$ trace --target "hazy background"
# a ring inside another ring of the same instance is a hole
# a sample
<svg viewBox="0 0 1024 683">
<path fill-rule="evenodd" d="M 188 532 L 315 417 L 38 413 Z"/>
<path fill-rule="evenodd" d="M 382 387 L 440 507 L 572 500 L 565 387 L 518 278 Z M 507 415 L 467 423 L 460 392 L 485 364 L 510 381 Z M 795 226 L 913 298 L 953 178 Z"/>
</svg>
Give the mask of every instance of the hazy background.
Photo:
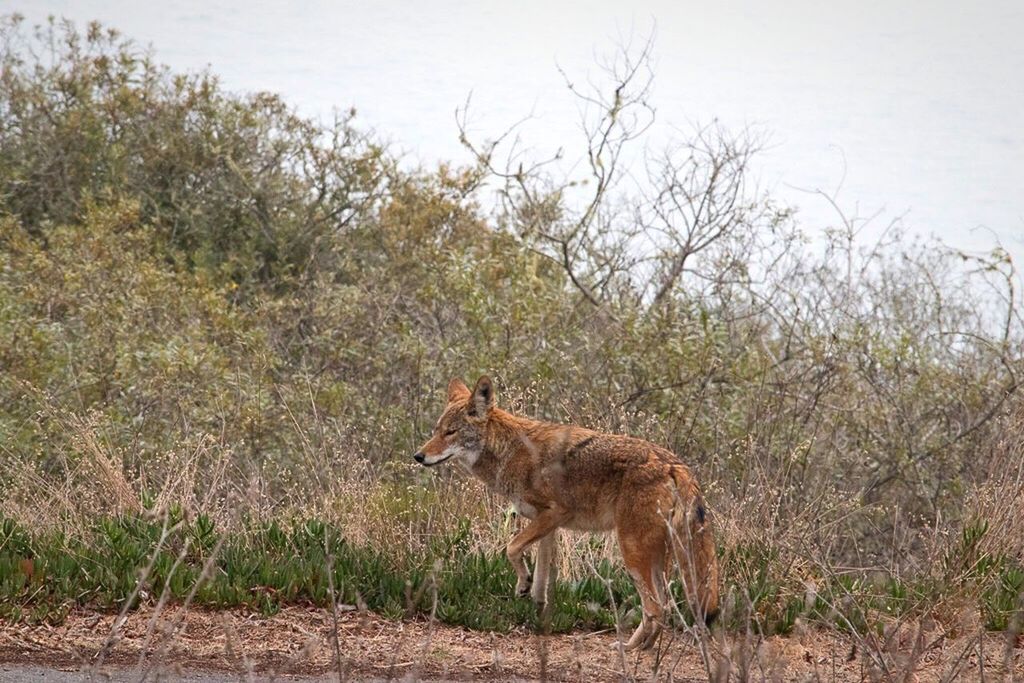
<svg viewBox="0 0 1024 683">
<path fill-rule="evenodd" d="M 779 663 L 754 661 L 745 633 L 767 638 L 811 625 L 860 653 L 847 671 L 899 677 L 906 667 L 947 668 L 874 634 L 911 632 L 943 644 L 956 669 L 1019 639 L 1024 578 L 1024 288 L 993 255 L 966 258 L 904 238 L 863 256 L 841 238 L 799 244 L 770 201 L 732 201 L 739 172 L 717 145 L 661 184 L 662 205 L 642 207 L 636 232 L 617 197 L 604 194 L 589 214 L 531 179 L 508 210 L 488 215 L 462 191 L 474 178 L 430 168 L 445 158 L 465 163 L 452 113 L 473 92 L 472 136 L 495 136 L 532 111 L 520 135 L 538 157 L 567 145 L 566 170 L 581 150 L 577 108 L 555 64 L 578 85 L 600 76 L 594 59 L 656 29 L 653 153 L 697 121 L 759 126 L 774 136 L 755 173 L 763 188 L 803 207 L 801 222 L 812 236 L 836 219 L 820 196 L 797 190 L 843 186 L 838 202 L 864 216 L 886 207 L 867 237 L 904 212 L 910 229 L 980 251 L 1000 238 L 1022 256 L 1022 11 L 1013 7 L 763 6 L 751 11 L 718 3 L 637 9 L 549 4 L 294 5 L 302 11 L 207 2 L 40 4 L 11 0 L 30 20 L 0 23 L 0 576 L 0 634 L 87 616 L 79 607 L 115 607 L 134 597 L 157 618 L 166 596 L 182 620 L 191 605 L 271 615 L 287 605 L 361 604 L 388 619 L 411 615 L 480 630 L 522 630 L 537 622 L 533 604 L 507 599 L 516 579 L 502 552 L 515 525 L 503 496 L 448 469 L 423 469 L 410 457 L 430 434 L 451 377 L 493 376 L 499 403 L 525 415 L 642 437 L 676 452 L 698 474 L 714 521 L 731 655 L 730 669 Z M 615 538 L 562 534 L 561 589 L 551 601 L 551 632 L 610 630 L 639 614 Z M 177 72 L 209 67 L 231 91 L 272 90 L 313 118 L 352 107 L 403 155 L 400 163 L 345 125 L 336 140 L 280 111 L 277 99 L 228 95 L 197 77 L 180 86 L 100 36 L 76 44 L 74 29 L 42 29 L 41 42 L 31 40 L 31 26 L 51 12 L 74 18 L 81 36 L 94 17 L 135 37 Z M 184 644 L 173 629 L 143 646 L 155 654 Z M 420 649 L 425 666 L 440 667 L 439 651 Z"/>
<path fill-rule="evenodd" d="M 864 216 L 885 210 L 874 224 L 876 231 L 900 214 L 911 232 L 936 236 L 965 249 L 988 249 L 997 236 L 1021 262 L 1024 250 L 1024 4 L 1016 0 L 974 3 L 948 2 L 668 2 L 658 3 L 521 1 L 509 4 L 473 1 L 252 3 L 235 0 L 183 0 L 161 3 L 126 0 L 39 0 L 0 3 L 4 12 L 17 11 L 38 22 L 51 13 L 84 22 L 95 18 L 154 48 L 157 58 L 177 69 L 212 68 L 229 90 L 275 90 L 309 116 L 330 116 L 333 109 L 357 108 L 360 122 L 393 142 L 410 164 L 469 159 L 459 145 L 453 112 L 472 92 L 471 127 L 480 138 L 497 135 L 527 114 L 534 117 L 521 131 L 525 142 L 540 157 L 565 145 L 570 160 L 580 148 L 578 103 L 568 93 L 558 65 L 577 83 L 600 74 L 595 62 L 629 40 L 639 44 L 654 29 L 655 106 L 659 116 L 649 144 L 656 145 L 678 128 L 717 118 L 730 127 L 758 126 L 770 133 L 770 148 L 761 158 L 760 185 L 800 208 L 801 223 L 810 230 L 835 222 L 828 204 L 805 190 L 836 191 L 844 210 Z"/>
</svg>

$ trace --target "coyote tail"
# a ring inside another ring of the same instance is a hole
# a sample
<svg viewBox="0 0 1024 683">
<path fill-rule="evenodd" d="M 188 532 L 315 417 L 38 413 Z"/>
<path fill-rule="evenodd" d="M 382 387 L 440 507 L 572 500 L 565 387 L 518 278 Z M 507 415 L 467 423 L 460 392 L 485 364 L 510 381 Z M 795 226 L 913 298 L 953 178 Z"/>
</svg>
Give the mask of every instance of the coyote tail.
<svg viewBox="0 0 1024 683">
<path fill-rule="evenodd" d="M 676 489 L 676 498 L 671 517 L 671 531 L 673 551 L 689 606 L 695 617 L 703 617 L 706 625 L 710 626 L 719 614 L 718 566 L 712 529 L 711 519 L 700 491 L 689 472 L 683 467 L 672 467 L 672 475 Z"/>
</svg>

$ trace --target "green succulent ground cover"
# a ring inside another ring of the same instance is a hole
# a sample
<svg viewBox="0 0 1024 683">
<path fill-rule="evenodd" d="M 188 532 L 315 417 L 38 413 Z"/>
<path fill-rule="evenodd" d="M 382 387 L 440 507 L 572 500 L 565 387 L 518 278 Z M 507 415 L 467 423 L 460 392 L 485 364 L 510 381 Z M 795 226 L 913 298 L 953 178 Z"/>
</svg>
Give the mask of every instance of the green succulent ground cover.
<svg viewBox="0 0 1024 683">
<path fill-rule="evenodd" d="M 71 539 L 59 533 L 33 535 L 8 518 L 0 521 L 0 616 L 12 620 L 59 622 L 73 606 L 115 610 L 164 601 L 210 608 L 243 607 L 269 615 L 287 605 L 345 606 L 372 610 L 391 618 L 434 616 L 441 622 L 476 629 L 505 631 L 519 626 L 556 631 L 608 628 L 635 620 L 638 600 L 632 584 L 624 572 L 605 561 L 580 580 L 559 582 L 548 612 L 542 616 L 528 599 L 513 599 L 514 573 L 503 555 L 470 550 L 467 524 L 454 536 L 434 539 L 428 552 L 399 562 L 376 549 L 347 543 L 339 529 L 312 519 L 285 526 L 272 522 L 235 534 L 224 534 L 204 515 L 188 522 L 172 515 L 162 521 L 135 515 L 98 520 L 85 538 Z M 945 586 L 935 580 L 910 583 L 893 579 L 872 582 L 845 576 L 809 595 L 799 587 L 774 583 L 765 548 L 744 547 L 725 558 L 727 607 L 724 617 L 727 627 L 743 628 L 753 623 L 762 634 L 789 633 L 799 617 L 810 623 L 860 631 L 871 628 L 871 612 L 895 617 L 920 616 L 923 609 L 964 586 Z M 983 557 L 962 581 L 985 586 L 979 600 L 988 629 L 1005 630 L 1017 607 L 1018 596 L 1024 588 L 1024 570 L 1002 557 Z"/>
</svg>

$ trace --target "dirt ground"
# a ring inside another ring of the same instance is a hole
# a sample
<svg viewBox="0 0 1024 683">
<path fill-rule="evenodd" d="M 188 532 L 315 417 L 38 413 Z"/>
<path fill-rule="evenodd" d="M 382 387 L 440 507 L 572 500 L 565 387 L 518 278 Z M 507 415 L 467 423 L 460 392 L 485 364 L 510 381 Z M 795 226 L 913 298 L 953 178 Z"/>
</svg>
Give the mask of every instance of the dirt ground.
<svg viewBox="0 0 1024 683">
<path fill-rule="evenodd" d="M 332 638 L 334 618 L 328 610 L 291 607 L 270 618 L 239 610 L 205 611 L 169 607 L 159 613 L 150 608 L 131 613 L 122 621 L 116 615 L 84 611 L 72 613 L 61 626 L 0 625 L 0 663 L 66 671 L 70 669 L 122 677 L 130 670 L 133 680 L 179 677 L 190 672 L 221 672 L 268 680 L 293 676 L 335 674 L 343 680 L 392 679 L 615 681 L 625 679 L 691 681 L 708 681 L 709 669 L 693 636 L 680 632 L 668 634 L 653 652 L 622 654 L 613 632 L 542 636 L 524 630 L 506 634 L 474 632 L 421 620 L 393 621 L 354 611 L 337 614 L 337 642 Z M 995 634 L 958 639 L 916 628 L 893 632 L 888 644 L 869 648 L 836 634 L 809 630 L 756 643 L 740 636 L 716 634 L 706 647 L 714 680 L 829 681 L 891 680 L 908 681 L 981 680 L 983 670 L 986 680 L 1024 680 L 1024 641 Z"/>
</svg>

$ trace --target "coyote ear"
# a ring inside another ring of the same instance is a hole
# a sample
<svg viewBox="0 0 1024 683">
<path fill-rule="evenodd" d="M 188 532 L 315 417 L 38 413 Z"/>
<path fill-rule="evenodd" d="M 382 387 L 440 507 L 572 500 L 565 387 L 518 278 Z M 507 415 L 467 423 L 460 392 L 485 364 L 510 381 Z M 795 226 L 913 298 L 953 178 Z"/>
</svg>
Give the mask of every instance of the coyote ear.
<svg viewBox="0 0 1024 683">
<path fill-rule="evenodd" d="M 494 404 L 494 392 L 491 380 L 486 375 L 479 378 L 473 391 L 469 414 L 475 417 L 484 417 Z"/>
<path fill-rule="evenodd" d="M 468 398 L 471 392 L 462 380 L 458 378 L 453 378 L 448 385 L 447 394 L 447 398 L 449 403 L 462 399 Z"/>
</svg>

